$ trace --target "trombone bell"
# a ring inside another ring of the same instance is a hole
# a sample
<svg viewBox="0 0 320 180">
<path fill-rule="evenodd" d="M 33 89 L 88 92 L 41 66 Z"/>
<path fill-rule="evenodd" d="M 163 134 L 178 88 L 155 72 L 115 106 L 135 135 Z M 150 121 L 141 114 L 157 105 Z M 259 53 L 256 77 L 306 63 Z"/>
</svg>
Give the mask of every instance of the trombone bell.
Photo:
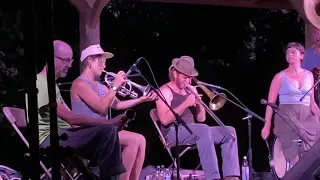
<svg viewBox="0 0 320 180">
<path fill-rule="evenodd" d="M 194 87 L 198 88 L 197 87 L 201 88 L 204 93 L 208 96 L 210 100 L 209 104 L 209 108 L 214 111 L 216 111 L 223 107 L 226 102 L 226 95 L 224 93 L 220 93 L 216 92 L 215 93 L 208 89 L 206 86 L 199 84 L 197 79 L 195 78 L 193 78 L 193 79 L 197 85 Z"/>
<path fill-rule="evenodd" d="M 209 105 L 210 109 L 214 111 L 218 110 L 223 107 L 226 102 L 226 95 L 223 93 L 221 93 L 216 95 L 210 100 Z"/>
</svg>

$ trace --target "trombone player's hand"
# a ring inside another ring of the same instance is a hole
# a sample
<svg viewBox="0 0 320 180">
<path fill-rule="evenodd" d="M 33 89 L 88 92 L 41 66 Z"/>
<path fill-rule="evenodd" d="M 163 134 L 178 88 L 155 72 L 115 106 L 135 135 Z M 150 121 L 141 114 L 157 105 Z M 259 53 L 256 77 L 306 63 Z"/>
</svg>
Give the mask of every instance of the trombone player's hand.
<svg viewBox="0 0 320 180">
<path fill-rule="evenodd" d="M 186 84 L 186 87 L 188 87 L 187 91 L 188 91 L 193 94 L 195 98 L 195 102 L 194 106 L 199 105 L 200 105 L 200 100 L 201 102 L 202 98 L 203 95 L 198 93 L 198 92 L 195 86 L 191 86 L 190 84 Z"/>
</svg>

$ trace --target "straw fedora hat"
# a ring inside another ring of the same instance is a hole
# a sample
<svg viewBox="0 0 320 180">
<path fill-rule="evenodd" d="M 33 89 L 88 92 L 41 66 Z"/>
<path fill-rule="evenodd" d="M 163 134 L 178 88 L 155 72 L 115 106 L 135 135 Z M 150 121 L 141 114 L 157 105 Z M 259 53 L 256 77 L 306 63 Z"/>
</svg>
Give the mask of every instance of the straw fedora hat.
<svg viewBox="0 0 320 180">
<path fill-rule="evenodd" d="M 172 64 L 169 69 L 169 71 L 173 68 L 174 68 L 178 71 L 188 76 L 194 77 L 198 76 L 199 73 L 198 72 L 194 67 L 194 59 L 189 56 L 181 56 L 180 58 L 176 58 L 172 60 Z"/>
</svg>

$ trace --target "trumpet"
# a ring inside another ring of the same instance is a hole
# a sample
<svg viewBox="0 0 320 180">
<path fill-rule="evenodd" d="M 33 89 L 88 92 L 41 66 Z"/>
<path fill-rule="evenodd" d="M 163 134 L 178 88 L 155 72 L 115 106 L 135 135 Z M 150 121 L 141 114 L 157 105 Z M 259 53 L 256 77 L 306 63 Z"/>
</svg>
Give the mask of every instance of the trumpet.
<svg viewBox="0 0 320 180">
<path fill-rule="evenodd" d="M 236 139 L 234 134 L 227 129 L 223 123 L 214 113 L 211 109 L 212 108 L 216 110 L 219 109 L 225 104 L 226 100 L 224 97 L 226 97 L 224 93 L 223 95 L 222 93 L 221 98 L 216 98 L 221 95 L 217 94 L 214 95 L 207 87 L 206 87 L 197 83 L 198 82 L 197 79 L 193 78 L 193 79 L 197 84 L 198 85 L 194 87 L 196 88 L 197 86 L 199 87 L 209 96 L 210 100 L 210 107 L 205 104 L 202 100 L 199 100 L 200 104 L 204 107 L 206 111 L 219 125 L 223 127 L 224 130 L 228 133 L 230 137 L 234 140 Z M 190 84 L 186 83 L 186 87 L 187 91 L 191 92 L 192 94 L 196 96 L 198 94 Z M 219 101 L 215 102 L 215 100 L 222 100 L 220 99 L 225 99 L 220 102 Z"/>
<path fill-rule="evenodd" d="M 129 96 L 134 99 L 135 99 L 138 97 L 138 93 L 133 90 L 132 87 L 134 87 L 142 92 L 143 96 L 145 96 L 150 92 L 151 88 L 149 85 L 145 86 L 143 86 L 134 82 L 129 80 L 129 81 L 125 83 L 121 86 L 117 92 L 119 95 L 124 97 Z M 113 81 L 113 80 L 116 76 L 116 74 L 111 72 L 108 72 L 104 70 L 101 70 L 106 74 L 104 78 L 104 80 L 106 84 L 109 88 L 111 88 Z"/>
</svg>

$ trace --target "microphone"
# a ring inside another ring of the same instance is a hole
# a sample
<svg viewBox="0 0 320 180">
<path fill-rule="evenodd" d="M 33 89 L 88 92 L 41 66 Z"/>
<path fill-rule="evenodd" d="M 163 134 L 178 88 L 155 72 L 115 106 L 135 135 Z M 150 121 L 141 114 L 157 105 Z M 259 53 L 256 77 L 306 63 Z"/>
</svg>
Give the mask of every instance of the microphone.
<svg viewBox="0 0 320 180">
<path fill-rule="evenodd" d="M 136 67 L 140 62 L 142 58 L 143 60 L 143 57 L 139 57 L 141 58 L 138 58 L 134 64 L 130 67 L 126 74 L 127 76 L 131 74 L 131 72 L 135 70 L 136 71 L 139 73 L 140 73 L 138 69 Z"/>
<path fill-rule="evenodd" d="M 200 81 L 196 81 L 201 85 L 208 86 L 208 87 L 216 89 L 224 90 L 226 89 L 220 86 L 210 84 Z"/>
<path fill-rule="evenodd" d="M 273 108 L 278 109 L 278 106 L 276 104 L 266 101 L 268 100 L 262 99 L 260 101 L 261 104 L 266 105 L 267 105 Z"/>
</svg>

